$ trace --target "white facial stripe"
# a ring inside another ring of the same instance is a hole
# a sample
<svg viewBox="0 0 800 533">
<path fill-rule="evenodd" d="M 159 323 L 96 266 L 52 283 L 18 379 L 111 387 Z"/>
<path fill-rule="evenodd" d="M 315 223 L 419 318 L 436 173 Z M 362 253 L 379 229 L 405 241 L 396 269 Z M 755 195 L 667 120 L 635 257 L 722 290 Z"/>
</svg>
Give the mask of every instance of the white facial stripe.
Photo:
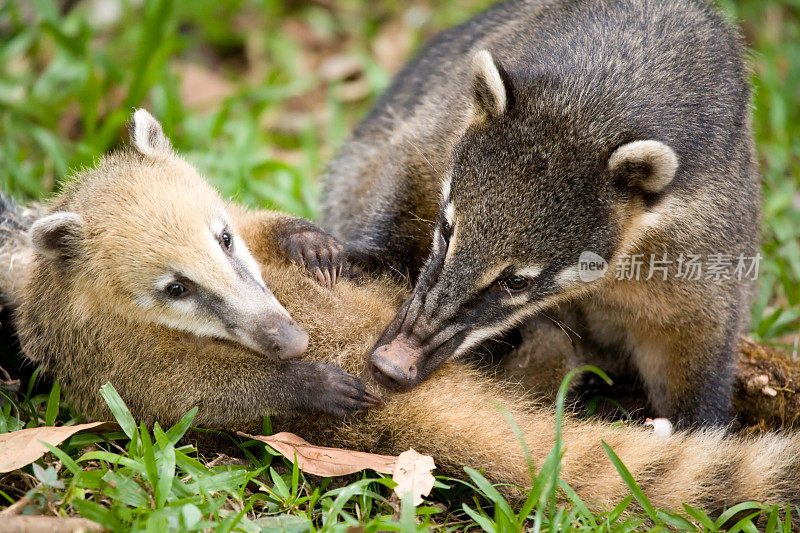
<svg viewBox="0 0 800 533">
<path fill-rule="evenodd" d="M 445 258 L 445 263 L 449 262 L 452 258 L 454 256 L 457 245 L 459 227 L 451 224 L 452 230 L 452 234 L 450 237 L 447 252 Z"/>
<path fill-rule="evenodd" d="M 155 304 L 155 300 L 151 297 L 147 295 L 140 295 L 136 297 L 136 302 L 144 309 L 151 309 Z"/>
<path fill-rule="evenodd" d="M 255 260 L 247 247 L 246 242 L 237 236 L 233 236 L 233 254 L 244 266 L 244 267 L 248 272 L 258 283 L 262 288 L 267 289 L 261 274 L 261 270 L 258 264 Z"/>
<path fill-rule="evenodd" d="M 450 199 L 451 189 L 451 183 L 452 181 L 450 177 L 446 177 L 443 183 L 442 190 L 442 201 L 447 203 Z"/>
<path fill-rule="evenodd" d="M 520 309 L 499 323 L 494 325 L 476 329 L 467 334 L 459 347 L 454 352 L 453 358 L 458 357 L 482 342 L 495 336 L 500 335 L 546 307 L 550 303 L 551 299 L 545 299 Z"/>
<path fill-rule="evenodd" d="M 440 230 L 437 225 L 434 231 L 433 240 L 433 255 L 438 255 L 441 251 L 441 234 Z"/>
<path fill-rule="evenodd" d="M 444 211 L 445 218 L 448 223 L 451 227 L 454 226 L 455 214 L 455 208 L 452 202 L 448 202 L 445 206 Z"/>
<path fill-rule="evenodd" d="M 188 313 L 178 317 L 159 316 L 155 318 L 157 322 L 169 328 L 188 332 L 200 337 L 204 337 L 219 338 L 236 341 L 237 339 L 221 324 L 215 321 L 210 320 L 206 317 L 201 317 L 195 316 L 187 312 Z M 190 303 L 185 301 L 174 301 L 175 304 Z M 179 306 L 172 306 L 176 308 Z"/>
<path fill-rule="evenodd" d="M 215 220 L 210 226 L 210 231 L 215 240 L 219 237 L 225 228 L 227 224 L 222 220 Z"/>
<path fill-rule="evenodd" d="M 159 292 L 164 290 L 167 286 L 169 284 L 174 281 L 175 277 L 173 273 L 165 273 L 156 279 L 154 285 L 154 289 Z M 175 269 L 172 271 L 178 272 L 181 270 Z"/>
<path fill-rule="evenodd" d="M 531 266 L 521 269 L 516 272 L 515 274 L 526 278 L 532 280 L 538 277 L 544 269 L 544 266 L 540 265 L 531 265 Z"/>
<path fill-rule="evenodd" d="M 576 262 L 576 264 L 566 267 L 557 273 L 555 277 L 555 281 L 558 286 L 562 288 L 567 288 L 579 283 L 583 283 L 579 276 L 579 266 Z"/>
</svg>

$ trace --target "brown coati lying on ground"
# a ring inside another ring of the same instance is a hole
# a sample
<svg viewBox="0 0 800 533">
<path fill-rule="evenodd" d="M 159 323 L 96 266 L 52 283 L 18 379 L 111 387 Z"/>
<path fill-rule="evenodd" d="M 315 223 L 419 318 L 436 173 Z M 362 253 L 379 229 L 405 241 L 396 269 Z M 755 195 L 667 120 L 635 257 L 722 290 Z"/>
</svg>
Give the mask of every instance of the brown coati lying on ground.
<svg viewBox="0 0 800 533">
<path fill-rule="evenodd" d="M 441 470 L 457 476 L 464 465 L 485 469 L 488 479 L 530 488 L 531 479 L 523 451 L 497 404 L 505 406 L 521 429 L 536 467 L 540 467 L 553 445 L 554 417 L 550 410 L 532 405 L 511 389 L 456 363 L 446 363 L 412 391 L 402 394 L 384 392 L 382 404 L 343 419 L 307 411 L 351 412 L 370 405 L 368 390 L 379 391 L 366 368 L 366 354 L 407 291 L 387 279 L 338 280 L 333 290 L 323 286 L 286 254 L 281 238 L 300 246 L 306 266 L 321 254 L 332 256 L 326 268 L 339 267 L 335 245 L 312 224 L 273 212 L 252 212 L 224 203 L 191 166 L 175 155 L 157 122 L 141 109 L 135 115 L 132 149 L 103 158 L 95 168 L 79 173 L 30 229 L 4 244 L 3 268 L 11 268 L 7 259 L 33 244 L 32 262 L 18 260 L 12 268 L 26 280 L 20 293 L 1 288 L 6 302 L 17 308 L 16 325 L 25 355 L 45 366 L 82 410 L 100 417 L 109 417 L 97 390 L 109 379 L 138 419 L 170 425 L 195 405 L 200 407 L 194 423 L 205 427 L 251 429 L 265 415 L 273 415 L 274 429 L 293 431 L 314 442 L 382 453 L 398 453 L 410 447 L 434 457 Z M 563 477 L 585 502 L 610 506 L 629 493 L 604 453 L 600 441 L 606 441 L 624 461 L 655 506 L 680 510 L 683 502 L 718 513 L 724 506 L 747 500 L 800 504 L 800 437 L 768 435 L 755 439 L 726 438 L 720 431 L 677 433 L 665 440 L 644 429 L 567 419 L 564 426 L 565 450 Z M 308 335 L 308 349 L 301 356 L 295 348 L 301 326 Z M 302 228 L 300 240 L 288 228 Z M 6 212 L 1 219 L 23 220 Z"/>
<path fill-rule="evenodd" d="M 510 0 L 433 39 L 398 76 L 331 165 L 325 180 L 323 226 L 348 245 L 349 258 L 380 269 L 412 274 L 416 290 L 384 332 L 370 357 L 374 374 L 383 384 L 403 391 L 419 384 L 440 364 L 510 330 L 531 315 L 564 304 L 580 316 L 583 342 L 629 369 L 644 382 L 652 413 L 688 425 L 726 424 L 730 419 L 732 369 L 737 339 L 746 325 L 759 227 L 760 186 L 754 158 L 749 112 L 750 94 L 740 37 L 704 0 L 583 1 Z M 605 260 L 608 269 L 602 277 L 580 268 L 600 268 Z M 734 275 L 741 259 L 746 270 Z"/>
</svg>

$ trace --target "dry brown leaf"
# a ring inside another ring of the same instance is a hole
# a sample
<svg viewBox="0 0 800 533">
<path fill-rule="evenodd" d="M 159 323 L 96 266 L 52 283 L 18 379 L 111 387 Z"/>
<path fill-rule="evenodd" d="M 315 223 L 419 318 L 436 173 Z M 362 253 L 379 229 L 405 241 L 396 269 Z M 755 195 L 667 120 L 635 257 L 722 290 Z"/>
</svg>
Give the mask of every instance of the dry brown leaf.
<svg viewBox="0 0 800 533">
<path fill-rule="evenodd" d="M 295 460 L 296 454 L 298 467 L 306 473 L 326 477 L 348 475 L 367 469 L 386 474 L 393 474 L 398 457 L 392 456 L 380 455 L 357 451 L 317 446 L 312 445 L 300 437 L 288 432 L 283 432 L 270 436 L 257 436 L 237 431 L 239 435 L 266 443 L 291 461 Z"/>
<path fill-rule="evenodd" d="M 433 488 L 435 479 L 431 471 L 436 467 L 432 456 L 422 455 L 411 448 L 398 456 L 392 478 L 398 484 L 393 490 L 401 500 L 403 495 L 409 492 L 413 493 L 413 502 L 416 507 L 423 502 L 422 496 L 427 496 Z"/>
<path fill-rule="evenodd" d="M 318 74 L 324 81 L 329 82 L 348 80 L 352 80 L 363 75 L 363 70 L 361 65 L 355 58 L 342 54 L 338 54 L 327 58 L 321 64 L 318 69 Z"/>
<path fill-rule="evenodd" d="M 0 434 L 0 473 L 9 472 L 23 467 L 42 457 L 48 450 L 41 441 L 57 446 L 72 435 L 85 431 L 92 430 L 99 432 L 113 431 L 119 427 L 115 422 L 95 422 L 70 426 L 52 426 L 26 429 Z"/>
<path fill-rule="evenodd" d="M 97 523 L 84 518 L 70 517 L 36 516 L 29 515 L 29 516 L 18 515 L 4 518 L 0 527 L 3 532 L 8 533 L 12 532 L 27 533 L 66 533 L 89 532 L 98 532 L 107 531 L 104 527 Z"/>
<path fill-rule="evenodd" d="M 195 110 L 206 111 L 217 107 L 234 92 L 235 88 L 231 83 L 214 71 L 204 66 L 194 63 L 177 61 L 172 64 L 174 69 L 179 75 L 181 80 L 180 89 L 181 98 L 184 105 Z"/>
<path fill-rule="evenodd" d="M 402 19 L 397 19 L 384 24 L 372 44 L 373 55 L 378 63 L 390 73 L 397 73 L 407 60 L 411 52 L 412 44 L 412 34 L 411 30 Z"/>
</svg>

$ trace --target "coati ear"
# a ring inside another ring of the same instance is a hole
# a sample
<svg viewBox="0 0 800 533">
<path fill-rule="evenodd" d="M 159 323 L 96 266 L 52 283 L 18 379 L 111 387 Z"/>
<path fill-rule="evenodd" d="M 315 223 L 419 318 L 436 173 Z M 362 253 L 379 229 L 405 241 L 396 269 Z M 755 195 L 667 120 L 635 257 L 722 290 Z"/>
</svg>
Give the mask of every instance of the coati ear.
<svg viewBox="0 0 800 533">
<path fill-rule="evenodd" d="M 608 168 L 612 175 L 630 186 L 639 188 L 646 193 L 659 193 L 672 181 L 678 168 L 679 163 L 677 155 L 671 147 L 657 140 L 639 140 L 622 145 L 613 152 L 608 161 Z"/>
<path fill-rule="evenodd" d="M 37 220 L 29 229 L 29 236 L 33 245 L 38 252 L 51 260 L 66 261 L 73 259 L 81 255 L 82 240 L 85 234 L 85 225 L 83 219 L 77 214 L 73 212 L 57 212 Z"/>
<path fill-rule="evenodd" d="M 503 115 L 506 111 L 509 99 L 508 88 L 506 84 L 504 71 L 498 65 L 488 50 L 483 49 L 477 52 L 472 59 L 472 79 L 473 97 L 476 111 L 482 118 L 491 117 L 497 117 Z"/>
<path fill-rule="evenodd" d="M 137 109 L 134 113 L 129 126 L 129 133 L 132 144 L 138 152 L 147 157 L 155 157 L 172 154 L 172 149 L 171 144 L 165 135 L 161 124 L 147 111 L 143 109 Z"/>
</svg>

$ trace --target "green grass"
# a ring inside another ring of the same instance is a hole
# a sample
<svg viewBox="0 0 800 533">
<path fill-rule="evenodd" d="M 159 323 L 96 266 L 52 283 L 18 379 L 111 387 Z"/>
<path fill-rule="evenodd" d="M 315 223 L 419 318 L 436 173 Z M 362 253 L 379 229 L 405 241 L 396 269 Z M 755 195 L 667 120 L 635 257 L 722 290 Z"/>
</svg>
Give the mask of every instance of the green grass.
<svg viewBox="0 0 800 533">
<path fill-rule="evenodd" d="M 78 2 L 64 14 L 60 6 L 74 2 L 0 1 L 0 187 L 21 199 L 37 199 L 57 190 L 63 177 L 125 141 L 125 123 L 134 107 L 146 106 L 161 120 L 174 145 L 225 194 L 251 205 L 273 207 L 313 218 L 318 210 L 319 176 L 358 118 L 388 83 L 403 57 L 439 29 L 461 21 L 491 2 L 484 0 L 453 2 L 378 0 L 298 2 L 239 0 L 222 4 L 213 0 L 118 2 L 120 12 L 105 23 L 93 7 L 105 2 Z M 258 442 L 237 442 L 247 460 L 241 464 L 216 466 L 189 446 L 176 444 L 186 424 L 165 430 L 137 425 L 108 389 L 105 394 L 125 432 L 102 437 L 75 435 L 34 466 L 0 477 L 0 508 L 28 494 L 31 503 L 26 512 L 80 514 L 113 528 L 309 531 L 342 530 L 359 523 L 367 530 L 465 529 L 518 530 L 522 524 L 542 530 L 626 531 L 648 527 L 681 529 L 693 525 L 710 532 L 722 527 L 699 510 L 687 508 L 682 517 L 652 508 L 611 449 L 608 453 L 632 491 L 630 496 L 604 514 L 592 513 L 558 477 L 560 443 L 556 443 L 550 461 L 534 475 L 534 490 L 522 505 L 509 504 L 476 470 L 466 470 L 465 481 L 441 478 L 428 504 L 417 508 L 389 501 L 389 481 L 376 474 L 350 478 L 348 484 L 306 477 Z M 753 309 L 752 336 L 795 352 L 800 333 L 800 1 L 721 0 L 721 7 L 741 24 L 752 50 L 755 94 L 753 120 L 764 184 L 763 245 L 759 295 Z M 62 401 L 58 383 L 42 393 L 34 387 L 35 373 L 27 388 L 6 398 L 0 410 L 0 432 L 45 425 L 78 423 L 83 418 Z M 782 510 L 751 503 L 737 510 L 746 518 L 730 530 L 754 531 L 752 513 L 764 517 L 768 531 L 787 530 Z M 210 86 L 226 93 L 188 106 L 187 101 Z M 186 65 L 198 66 L 210 79 L 189 84 Z M 554 496 L 560 489 L 570 505 L 558 504 Z"/>
<path fill-rule="evenodd" d="M 477 529 L 485 531 L 517 532 L 529 527 L 532 531 L 587 531 L 608 532 L 685 530 L 690 531 L 756 531 L 757 522 L 769 532 L 791 532 L 788 516 L 799 511 L 751 502 L 741 503 L 714 520 L 702 510 L 686 506 L 682 514 L 655 509 L 612 449 L 604 443 L 605 451 L 632 493 L 608 512 L 594 512 L 559 478 L 564 446 L 560 431 L 568 380 L 581 371 L 601 372 L 589 366 L 574 370 L 562 383 L 557 404 L 556 438 L 553 449 L 538 472 L 531 465 L 532 489 L 521 506 L 509 501 L 478 471 L 465 466 L 466 480 L 439 477 L 429 503 L 415 508 L 407 498 L 400 501 L 388 499 L 393 481 L 376 473 L 350 477 L 347 484 L 334 485 L 330 479 L 308 478 L 294 465 L 257 441 L 240 442 L 232 437 L 245 460 L 218 466 L 199 455 L 193 446 L 180 443 L 198 410 L 193 408 L 174 428 L 137 424 L 111 384 L 100 390 L 123 431 L 102 435 L 78 434 L 58 447 L 48 446 L 50 453 L 43 459 L 0 480 L 0 505 L 9 505 L 24 495 L 29 501 L 24 514 L 80 515 L 113 530 L 182 531 L 348 531 L 356 525 L 366 531 L 412 531 Z M 9 400 L 0 411 L 0 432 L 18 428 L 20 419 L 27 418 L 26 428 L 52 424 L 57 413 L 66 425 L 77 421 L 75 413 L 61 404 L 58 385 L 49 394 L 23 395 L 19 406 Z M 18 408 L 30 409 L 26 415 L 14 411 Z M 518 433 L 515 423 L 509 418 L 510 427 Z M 567 504 L 556 498 L 560 492 Z"/>
</svg>

